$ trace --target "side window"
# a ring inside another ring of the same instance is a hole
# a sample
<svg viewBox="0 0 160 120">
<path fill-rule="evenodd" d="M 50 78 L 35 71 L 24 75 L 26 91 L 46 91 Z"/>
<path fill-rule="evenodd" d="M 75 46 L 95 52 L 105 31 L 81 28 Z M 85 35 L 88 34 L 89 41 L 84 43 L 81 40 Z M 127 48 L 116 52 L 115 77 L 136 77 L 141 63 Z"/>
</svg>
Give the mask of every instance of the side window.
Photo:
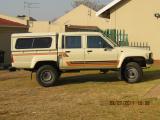
<svg viewBox="0 0 160 120">
<path fill-rule="evenodd" d="M 87 39 L 87 48 L 112 48 L 112 46 L 107 43 L 102 37 L 98 36 L 88 36 Z"/>
<path fill-rule="evenodd" d="M 16 49 L 29 49 L 44 48 L 50 48 L 52 43 L 52 38 L 48 37 L 43 37 L 45 38 L 23 38 L 17 39 L 16 44 Z"/>
<path fill-rule="evenodd" d="M 77 48 L 81 48 L 81 36 L 65 36 L 65 43 L 64 48 L 72 49 Z"/>
<path fill-rule="evenodd" d="M 45 38 L 36 38 L 34 39 L 33 48 L 50 48 L 51 47 L 52 39 L 53 38 L 47 37 Z"/>
<path fill-rule="evenodd" d="M 33 38 L 19 38 L 21 39 L 17 39 L 15 48 L 18 49 L 31 49 L 33 44 Z"/>
</svg>

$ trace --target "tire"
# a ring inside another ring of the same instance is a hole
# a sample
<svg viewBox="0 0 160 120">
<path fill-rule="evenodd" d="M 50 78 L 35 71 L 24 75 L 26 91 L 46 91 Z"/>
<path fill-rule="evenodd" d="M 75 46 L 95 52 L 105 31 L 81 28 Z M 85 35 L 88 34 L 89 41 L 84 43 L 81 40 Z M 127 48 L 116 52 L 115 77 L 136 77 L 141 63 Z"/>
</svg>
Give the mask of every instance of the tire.
<svg viewBox="0 0 160 120">
<path fill-rule="evenodd" d="M 125 66 L 122 74 L 124 75 L 122 75 L 125 80 L 129 83 L 136 83 L 141 81 L 143 76 L 143 71 L 141 67 L 138 63 L 134 62 L 131 62 L 129 63 Z"/>
<path fill-rule="evenodd" d="M 36 75 L 37 80 L 40 85 L 44 87 L 50 87 L 54 86 L 59 77 L 58 72 L 55 68 L 49 65 L 45 65 L 41 67 L 40 67 L 37 72 Z"/>
</svg>

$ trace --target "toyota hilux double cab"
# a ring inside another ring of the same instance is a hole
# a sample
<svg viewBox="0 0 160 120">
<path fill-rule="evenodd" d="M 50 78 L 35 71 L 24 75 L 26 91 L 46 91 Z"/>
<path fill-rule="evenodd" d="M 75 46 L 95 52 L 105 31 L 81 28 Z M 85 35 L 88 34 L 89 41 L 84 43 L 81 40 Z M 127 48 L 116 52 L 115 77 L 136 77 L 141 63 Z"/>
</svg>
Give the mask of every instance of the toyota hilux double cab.
<svg viewBox="0 0 160 120">
<path fill-rule="evenodd" d="M 120 78 L 130 83 L 135 83 L 141 81 L 143 76 L 143 69 L 150 67 L 152 63 L 153 65 L 152 52 L 141 48 L 127 47 L 118 47 L 113 41 L 108 38 L 104 37 L 101 33 L 97 32 L 69 32 L 65 33 L 31 33 L 17 34 L 13 34 L 11 39 L 12 63 L 12 68 L 28 70 L 32 72 L 36 72 L 36 78 L 40 85 L 47 87 L 53 86 L 57 81 L 62 73 L 74 71 L 89 70 L 95 70 L 108 71 L 110 70 L 115 71 L 119 71 L 120 75 Z"/>
</svg>

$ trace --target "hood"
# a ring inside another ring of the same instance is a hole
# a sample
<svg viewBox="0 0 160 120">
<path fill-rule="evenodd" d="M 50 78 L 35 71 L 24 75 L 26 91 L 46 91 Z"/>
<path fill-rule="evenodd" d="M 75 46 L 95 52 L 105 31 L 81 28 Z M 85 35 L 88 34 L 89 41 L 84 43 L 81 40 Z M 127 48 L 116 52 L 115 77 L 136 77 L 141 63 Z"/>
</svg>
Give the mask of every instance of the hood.
<svg viewBox="0 0 160 120">
<path fill-rule="evenodd" d="M 146 60 L 149 56 L 149 54 L 153 53 L 151 51 L 144 48 L 134 47 L 116 47 L 116 49 L 120 56 L 120 53 L 122 55 L 123 54 L 125 56 L 141 56 L 142 58 L 142 56 L 146 58 Z"/>
<path fill-rule="evenodd" d="M 117 47 L 117 49 L 125 51 L 129 51 L 127 52 L 132 51 L 137 51 L 150 52 L 150 50 L 145 49 L 147 48 L 134 47 Z"/>
</svg>

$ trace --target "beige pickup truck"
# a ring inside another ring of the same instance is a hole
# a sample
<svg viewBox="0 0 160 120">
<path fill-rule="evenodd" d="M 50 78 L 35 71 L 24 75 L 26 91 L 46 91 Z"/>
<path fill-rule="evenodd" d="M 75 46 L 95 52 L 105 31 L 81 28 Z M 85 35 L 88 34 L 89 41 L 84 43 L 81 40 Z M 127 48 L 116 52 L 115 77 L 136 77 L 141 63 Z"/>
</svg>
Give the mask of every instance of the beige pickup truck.
<svg viewBox="0 0 160 120">
<path fill-rule="evenodd" d="M 138 82 L 142 79 L 143 73 L 143 68 L 148 68 L 152 63 L 153 65 L 152 52 L 141 48 L 125 47 L 119 47 L 112 41 L 108 38 L 104 37 L 101 33 L 95 32 L 68 32 L 66 33 L 36 33 L 14 34 L 12 36 L 11 50 L 12 52 L 12 67 L 18 69 L 22 69 L 31 71 L 36 72 L 37 80 L 39 84 L 45 87 L 49 87 L 55 85 L 61 74 L 62 73 L 73 71 L 90 70 L 100 70 L 105 72 L 111 70 L 115 71 L 119 71 L 121 78 L 129 83 L 133 83 Z"/>
</svg>

